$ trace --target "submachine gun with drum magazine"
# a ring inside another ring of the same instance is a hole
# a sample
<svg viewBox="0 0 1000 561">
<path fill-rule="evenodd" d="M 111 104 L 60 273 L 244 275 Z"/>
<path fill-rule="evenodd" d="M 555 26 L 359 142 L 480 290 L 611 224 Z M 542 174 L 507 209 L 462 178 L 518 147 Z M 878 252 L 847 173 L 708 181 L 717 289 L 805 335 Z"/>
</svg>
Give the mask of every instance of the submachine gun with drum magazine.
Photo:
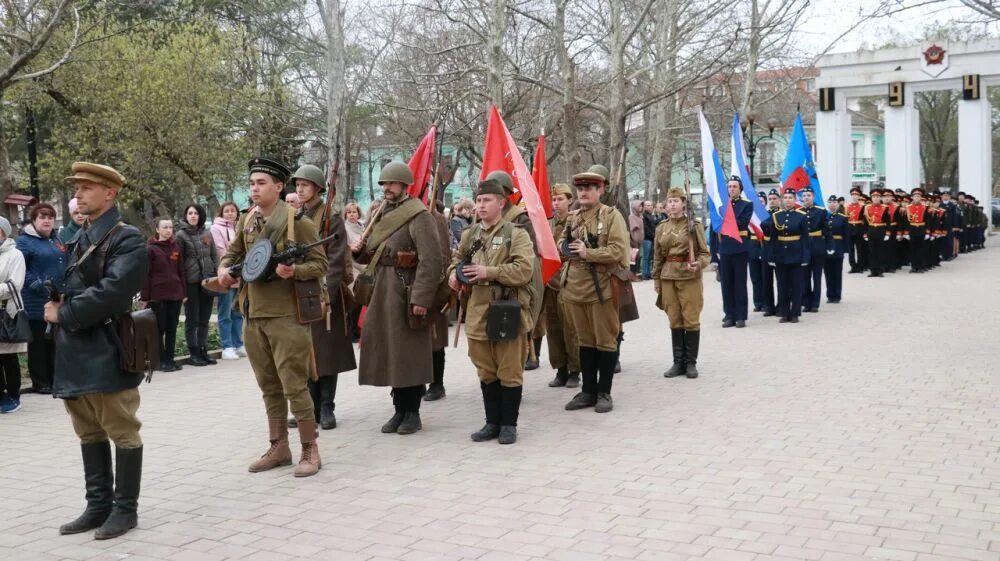
<svg viewBox="0 0 1000 561">
<path fill-rule="evenodd" d="M 336 233 L 309 244 L 291 244 L 283 251 L 275 252 L 272 242 L 268 239 L 262 239 L 255 242 L 247 253 L 243 261 L 230 267 L 229 271 L 230 277 L 239 278 L 248 283 L 262 280 L 266 282 L 274 280 L 278 264 L 291 264 L 302 258 L 314 247 L 339 239 L 340 235 Z M 202 281 L 202 286 L 208 290 L 220 293 L 228 291 L 229 287 L 222 286 L 217 276 Z"/>
</svg>

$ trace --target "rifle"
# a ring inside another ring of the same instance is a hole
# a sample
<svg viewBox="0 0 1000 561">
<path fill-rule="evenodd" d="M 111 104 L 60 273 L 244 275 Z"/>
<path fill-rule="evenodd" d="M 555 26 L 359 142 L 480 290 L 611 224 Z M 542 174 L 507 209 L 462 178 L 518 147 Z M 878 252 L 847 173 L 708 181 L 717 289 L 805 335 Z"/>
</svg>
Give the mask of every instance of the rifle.
<svg viewBox="0 0 1000 561">
<path fill-rule="evenodd" d="M 340 156 L 341 145 L 338 143 L 335 149 L 335 158 L 332 166 L 330 170 L 327 185 L 327 193 L 323 218 L 324 224 L 322 225 L 323 229 L 321 235 L 325 237 L 330 235 L 331 222 L 330 217 L 332 215 L 334 198 L 336 193 L 336 184 L 339 172 Z"/>
<path fill-rule="evenodd" d="M 559 248 L 561 253 L 571 259 L 579 259 L 578 255 L 570 249 L 570 243 L 574 240 L 573 235 L 577 227 L 571 229 L 567 225 L 566 230 L 565 239 Z M 593 263 L 587 263 L 588 270 L 590 272 L 596 295 L 600 304 L 604 304 L 605 300 L 602 293 L 598 274 Z M 588 238 L 583 240 L 588 249 L 596 244 L 596 239 L 592 244 Z M 588 235 L 587 238 L 592 237 Z"/>
<path fill-rule="evenodd" d="M 687 224 L 689 235 L 688 237 L 689 241 L 689 264 L 695 262 L 696 258 L 694 246 L 694 239 L 691 234 L 693 233 L 695 227 L 694 220 L 692 215 L 691 202 L 689 169 L 685 163 L 684 172 L 684 183 L 686 202 L 687 206 L 686 213 Z"/>
<path fill-rule="evenodd" d="M 61 295 L 55 286 L 52 280 L 46 280 L 44 284 L 49 296 L 49 300 L 52 302 L 61 302 Z M 44 335 L 44 339 L 50 340 L 53 338 L 54 324 L 48 322 Z"/>
</svg>

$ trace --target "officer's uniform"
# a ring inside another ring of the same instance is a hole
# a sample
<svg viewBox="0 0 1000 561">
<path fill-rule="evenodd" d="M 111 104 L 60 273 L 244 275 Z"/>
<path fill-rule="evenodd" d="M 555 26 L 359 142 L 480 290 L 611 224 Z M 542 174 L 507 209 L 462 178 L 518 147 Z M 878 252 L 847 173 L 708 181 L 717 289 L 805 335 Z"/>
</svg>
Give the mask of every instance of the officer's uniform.
<svg viewBox="0 0 1000 561">
<path fill-rule="evenodd" d="M 749 255 L 751 250 L 751 242 L 749 238 L 749 225 L 753 215 L 753 204 L 741 199 L 731 200 L 740 238 L 736 240 L 720 233 L 715 234 L 719 258 L 719 268 L 724 314 L 723 327 L 744 326 L 748 315 L 747 280 Z"/>
<path fill-rule="evenodd" d="M 588 248 L 586 258 L 572 257 L 563 274 L 563 286 L 559 295 L 577 335 L 583 381 L 582 391 L 565 408 L 572 410 L 596 405 L 602 397 L 606 405 L 595 410 L 602 412 L 611 410 L 610 394 L 612 387 L 614 371 L 618 356 L 618 338 L 621 328 L 618 307 L 612 284 L 612 273 L 628 269 L 630 245 L 628 232 L 624 217 L 614 208 L 599 203 L 592 208 L 574 210 L 567 219 L 568 240 L 583 240 Z M 604 176 L 588 172 L 575 175 L 573 179 L 575 185 L 604 185 Z"/>
<path fill-rule="evenodd" d="M 251 472 L 263 471 L 291 463 L 286 417 L 290 411 L 297 421 L 303 448 L 302 461 L 296 469 L 296 476 L 312 475 L 320 466 L 316 441 L 316 422 L 313 403 L 307 384 L 314 367 L 313 346 L 310 325 L 298 322 L 294 281 L 317 280 L 327 273 L 328 261 L 323 247 L 317 246 L 310 249 L 300 262 L 294 265 L 295 271 L 293 279 L 264 278 L 241 284 L 238 303 L 245 320 L 244 335 L 249 361 L 262 394 L 269 426 L 271 448 L 249 467 Z M 268 217 L 264 217 L 256 206 L 240 217 L 235 237 L 219 267 L 228 267 L 243 262 L 252 246 L 259 240 L 269 239 L 276 251 L 283 251 L 290 243 L 307 244 L 319 241 L 317 227 L 307 218 L 294 219 L 294 208 L 279 199 Z M 284 183 L 290 175 L 289 170 L 277 162 L 260 158 L 249 161 L 249 173 L 265 173 Z"/>
<path fill-rule="evenodd" d="M 549 360 L 551 367 L 557 370 L 555 378 L 549 383 L 550 387 L 564 387 L 574 388 L 578 386 L 580 373 L 579 350 L 575 333 L 559 297 L 561 274 L 568 261 L 568 256 L 560 255 L 563 263 L 561 271 L 553 276 L 545 287 L 543 301 L 543 311 L 540 320 L 544 320 Z M 548 221 L 557 247 L 562 243 L 568 216 L 561 217 L 555 216 Z M 574 194 L 568 185 L 556 184 L 552 191 L 553 196 L 564 195 L 572 199 Z"/>
<path fill-rule="evenodd" d="M 777 313 L 781 317 L 780 322 L 798 322 L 798 318 L 801 314 L 805 274 L 805 267 L 810 263 L 810 248 L 808 223 L 806 213 L 798 209 L 787 210 L 783 209 L 774 213 L 764 225 L 768 234 L 768 257 L 775 266 L 777 283 Z"/>
<path fill-rule="evenodd" d="M 827 225 L 829 212 L 823 207 L 813 205 L 811 206 L 804 206 L 800 209 L 806 216 L 809 230 L 810 260 L 805 272 L 804 283 L 803 305 L 806 312 L 817 312 L 819 307 L 821 296 L 821 289 L 825 259 L 828 253 L 832 248 L 832 240 Z M 804 187 L 803 191 L 811 191 L 811 187 Z"/>
<path fill-rule="evenodd" d="M 467 323 L 465 331 L 468 339 L 469 355 L 477 370 L 484 402 L 486 425 L 472 436 L 473 441 L 484 441 L 499 437 L 502 445 L 516 442 L 516 430 L 522 393 L 524 365 L 528 352 L 528 335 L 533 327 L 530 314 L 533 298 L 530 285 L 534 266 L 535 256 L 529 235 L 523 230 L 502 219 L 490 227 L 478 223 L 464 232 L 451 268 L 451 274 L 462 264 L 483 265 L 487 267 L 487 279 L 478 281 L 470 286 L 465 306 Z M 520 323 L 511 339 L 492 338 L 487 326 L 492 304 L 501 300 L 517 300 L 520 304 Z M 504 192 L 498 181 L 487 180 L 479 184 L 477 196 L 488 194 L 505 198 Z"/>
<path fill-rule="evenodd" d="M 862 215 L 864 211 L 864 202 L 858 201 L 847 204 L 845 209 L 851 236 L 851 242 L 849 246 L 849 260 L 850 268 L 849 273 L 861 273 L 868 269 L 868 247 L 864 240 L 865 228 L 865 223 Z M 861 190 L 857 188 L 851 188 L 851 195 L 863 196 Z"/>
<path fill-rule="evenodd" d="M 932 230 L 928 225 L 928 221 L 933 219 L 929 207 L 922 203 L 918 204 L 914 203 L 908 205 L 905 210 L 910 254 L 911 273 L 922 273 L 930 268 L 929 248 L 932 244 L 930 240 Z M 911 195 L 918 192 L 926 197 L 926 192 L 920 187 L 911 190 Z"/>
<path fill-rule="evenodd" d="M 668 219 L 657 226 L 654 242 L 653 259 L 653 276 L 658 306 L 666 312 L 670 323 L 673 358 L 673 365 L 663 376 L 668 377 L 684 375 L 694 379 L 698 374 L 696 366 L 700 343 L 700 316 L 703 305 L 703 272 L 710 262 L 710 253 L 705 241 L 702 225 L 695 220 L 690 224 L 684 215 L 676 219 Z M 681 198 L 686 200 L 686 194 L 682 189 L 673 188 L 668 191 L 667 198 Z M 695 272 L 688 268 L 692 254 L 699 267 Z"/>
<path fill-rule="evenodd" d="M 828 213 L 826 230 L 830 233 L 832 254 L 825 254 L 824 267 L 824 273 L 826 284 L 827 303 L 839 303 L 842 297 L 843 269 L 844 256 L 853 246 L 853 240 L 849 216 L 842 213 Z M 835 198 L 832 194 L 830 200 Z"/>
<path fill-rule="evenodd" d="M 55 359 L 52 395 L 63 400 L 80 443 L 86 484 L 87 509 L 76 520 L 60 527 L 60 534 L 73 534 L 96 529 L 95 538 L 106 539 L 120 536 L 137 525 L 137 506 L 142 471 L 143 443 L 139 433 L 142 424 L 136 416 L 140 401 L 138 387 L 144 376 L 121 369 L 120 349 L 112 340 L 111 330 L 117 330 L 117 318 L 130 310 L 133 296 L 141 289 L 149 264 L 145 240 L 136 228 L 124 224 L 117 209 L 113 206 L 98 217 L 90 217 L 67 244 L 68 263 L 63 301 L 58 310 L 58 327 L 55 333 Z M 95 184 L 114 189 L 122 188 L 126 179 L 115 169 L 98 164 L 75 162 L 69 181 Z M 115 469 L 112 469 L 110 440 L 115 443 Z"/>
<path fill-rule="evenodd" d="M 883 251 L 885 272 L 894 273 L 902 266 L 901 247 L 901 232 L 904 228 L 900 221 L 900 208 L 896 201 L 895 193 L 886 188 L 883 192 L 883 196 L 888 198 L 888 203 L 884 197 L 883 204 L 887 207 L 888 223 L 887 232 L 889 236 Z"/>
</svg>

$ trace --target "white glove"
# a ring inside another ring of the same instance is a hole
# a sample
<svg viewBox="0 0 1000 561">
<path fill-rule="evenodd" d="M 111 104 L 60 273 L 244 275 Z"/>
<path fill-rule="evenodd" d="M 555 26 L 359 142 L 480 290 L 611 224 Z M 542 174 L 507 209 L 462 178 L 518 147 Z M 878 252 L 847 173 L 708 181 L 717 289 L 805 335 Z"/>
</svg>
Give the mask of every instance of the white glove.
<svg viewBox="0 0 1000 561">
<path fill-rule="evenodd" d="M 929 240 L 932 239 L 930 235 L 925 234 L 925 240 Z"/>
<path fill-rule="evenodd" d="M 834 250 L 828 250 L 826 251 L 827 255 L 832 255 L 834 254 Z"/>
<path fill-rule="evenodd" d="M 908 240 L 906 241 L 910 240 L 910 238 L 909 234 L 905 234 L 903 237 L 903 239 Z"/>
<path fill-rule="evenodd" d="M 810 264 L 807 262 L 801 264 L 802 267 L 806 267 Z"/>
<path fill-rule="evenodd" d="M 865 242 L 869 241 L 868 235 L 866 234 L 864 234 L 863 237 Z"/>
<path fill-rule="evenodd" d="M 885 235 L 884 240 L 884 242 L 888 242 L 890 240 L 890 236 L 889 235 Z"/>
<path fill-rule="evenodd" d="M 772 267 L 772 268 L 776 268 L 776 263 L 774 262 L 768 262 L 768 265 Z"/>
</svg>

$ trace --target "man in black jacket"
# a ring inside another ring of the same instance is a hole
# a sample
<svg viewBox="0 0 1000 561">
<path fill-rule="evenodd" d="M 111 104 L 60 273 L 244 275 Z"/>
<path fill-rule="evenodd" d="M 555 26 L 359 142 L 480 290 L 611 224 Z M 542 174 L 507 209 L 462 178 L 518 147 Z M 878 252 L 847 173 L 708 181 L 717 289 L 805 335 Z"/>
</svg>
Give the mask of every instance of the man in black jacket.
<svg viewBox="0 0 1000 561">
<path fill-rule="evenodd" d="M 143 448 L 139 432 L 142 423 L 135 417 L 140 401 L 138 388 L 143 376 L 123 371 L 120 365 L 120 352 L 116 339 L 116 319 L 129 311 L 133 297 L 140 289 L 147 274 L 148 256 L 144 238 L 136 228 L 124 224 L 115 206 L 117 196 L 126 179 L 112 167 L 78 161 L 72 165 L 73 175 L 66 179 L 73 182 L 80 212 L 87 216 L 83 226 L 68 243 L 65 293 L 62 301 L 45 304 L 44 319 L 51 324 L 57 324 L 53 396 L 63 399 L 81 445 L 85 476 L 87 508 L 77 519 L 60 527 L 60 534 L 73 534 L 95 529 L 95 539 L 109 539 L 122 535 L 137 525 L 137 504 L 140 484 Z M 112 471 L 110 440 L 115 442 L 116 466 Z"/>
</svg>

